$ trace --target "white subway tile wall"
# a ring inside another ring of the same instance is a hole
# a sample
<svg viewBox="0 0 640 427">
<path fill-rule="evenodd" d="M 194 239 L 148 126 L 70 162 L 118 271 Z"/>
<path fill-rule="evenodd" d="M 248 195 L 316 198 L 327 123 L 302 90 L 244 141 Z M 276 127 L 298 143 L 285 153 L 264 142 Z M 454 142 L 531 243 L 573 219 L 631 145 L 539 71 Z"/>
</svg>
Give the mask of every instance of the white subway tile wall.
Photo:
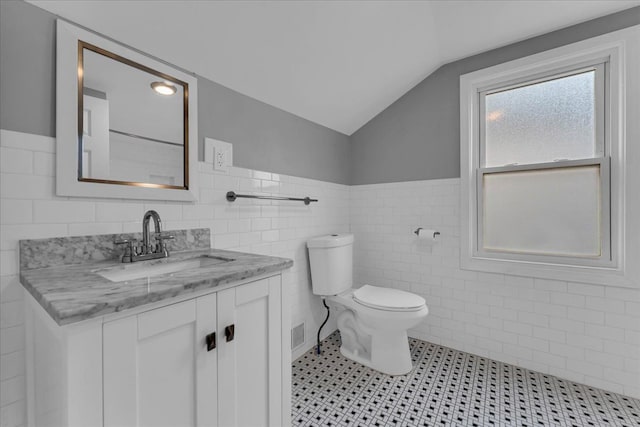
<svg viewBox="0 0 640 427">
<path fill-rule="evenodd" d="M 117 233 L 141 230 L 142 216 L 147 209 L 156 209 L 161 216 L 165 229 L 210 227 L 212 237 L 212 247 L 286 257 L 294 260 L 294 267 L 284 276 L 289 282 L 292 324 L 306 323 L 306 337 L 313 337 L 324 316 L 324 309 L 319 299 L 311 294 L 306 247 L 306 240 L 316 235 L 349 231 L 349 186 L 233 167 L 227 176 L 213 172 L 210 165 L 200 164 L 200 200 L 194 204 L 167 202 L 72 198 L 55 196 L 54 185 L 55 155 L 55 139 L 2 130 L 0 136 L 1 161 L 0 220 L 0 354 L 1 373 L 0 382 L 0 425 L 4 427 L 20 426 L 26 423 L 24 344 L 24 305 L 22 289 L 18 279 L 18 240 L 62 236 Z M 225 193 L 230 190 L 254 194 L 281 195 L 319 198 L 320 202 L 306 206 L 301 202 L 281 202 L 240 199 L 233 203 L 226 202 Z M 314 345 L 313 339 L 309 338 L 293 355 L 295 359 Z M 325 327 L 323 337 L 337 328 L 334 322 Z"/>
<path fill-rule="evenodd" d="M 354 270 L 356 285 L 367 284 L 392 287 L 418 293 L 426 299 L 430 312 L 424 323 L 410 331 L 410 335 L 420 339 L 634 397 L 640 398 L 640 287 L 633 289 L 468 271 L 459 269 L 459 179 L 438 180 L 351 186 L 350 227 L 355 236 Z M 419 242 L 413 231 L 418 227 L 437 229 L 441 234 L 435 244 Z"/>
</svg>

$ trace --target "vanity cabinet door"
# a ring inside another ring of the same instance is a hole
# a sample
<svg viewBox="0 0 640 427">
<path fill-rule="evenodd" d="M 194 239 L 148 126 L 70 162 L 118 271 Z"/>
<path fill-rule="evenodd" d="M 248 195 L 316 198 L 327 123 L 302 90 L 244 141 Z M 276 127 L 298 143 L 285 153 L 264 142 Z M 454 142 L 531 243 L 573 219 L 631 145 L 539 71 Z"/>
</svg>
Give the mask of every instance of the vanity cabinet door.
<svg viewBox="0 0 640 427">
<path fill-rule="evenodd" d="M 216 293 L 199 298 L 175 304 L 104 324 L 103 331 L 104 358 L 103 362 L 104 406 L 104 426 L 215 426 L 217 417 L 217 348 L 208 349 L 205 337 L 216 331 Z"/>
<path fill-rule="evenodd" d="M 218 293 L 218 326 L 220 344 L 218 349 L 219 425 L 244 427 L 255 426 L 283 426 L 282 401 L 282 340 L 281 285 L 280 276 L 276 276 L 226 290 Z M 228 327 L 233 325 L 233 331 Z"/>
</svg>

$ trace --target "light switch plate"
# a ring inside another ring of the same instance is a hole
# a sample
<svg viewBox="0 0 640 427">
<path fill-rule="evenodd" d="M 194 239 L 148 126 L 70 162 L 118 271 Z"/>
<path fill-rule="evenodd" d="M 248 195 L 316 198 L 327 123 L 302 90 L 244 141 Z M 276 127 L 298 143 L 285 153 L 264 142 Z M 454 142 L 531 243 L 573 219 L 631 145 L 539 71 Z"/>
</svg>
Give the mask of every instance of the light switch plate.
<svg viewBox="0 0 640 427">
<path fill-rule="evenodd" d="M 205 156 L 205 163 L 212 165 L 212 169 L 219 172 L 228 173 L 229 168 L 233 165 L 233 153 L 232 144 L 222 141 L 209 138 L 204 138 Z"/>
</svg>

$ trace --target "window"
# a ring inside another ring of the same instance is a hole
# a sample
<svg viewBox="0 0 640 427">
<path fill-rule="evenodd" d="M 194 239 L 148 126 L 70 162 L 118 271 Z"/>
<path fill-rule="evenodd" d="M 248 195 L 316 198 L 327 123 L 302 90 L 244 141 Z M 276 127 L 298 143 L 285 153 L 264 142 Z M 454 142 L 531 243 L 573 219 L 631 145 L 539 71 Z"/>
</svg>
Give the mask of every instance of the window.
<svg viewBox="0 0 640 427">
<path fill-rule="evenodd" d="M 627 279 L 611 279 L 611 275 L 624 276 L 625 242 L 624 236 L 625 166 L 625 111 L 624 72 L 629 73 L 629 61 L 623 61 L 626 39 L 615 33 L 603 36 L 461 76 L 461 267 L 466 269 L 600 283 L 627 283 Z"/>
<path fill-rule="evenodd" d="M 608 231 L 609 192 L 608 143 L 605 137 L 605 84 L 608 61 L 584 67 L 558 72 L 540 78 L 524 80 L 515 84 L 484 89 L 478 93 L 480 123 L 478 179 L 478 213 L 477 253 L 487 257 L 522 259 L 525 253 L 527 259 L 551 261 L 548 257 L 566 257 L 568 262 L 585 264 L 608 264 L 610 260 L 610 238 Z"/>
</svg>

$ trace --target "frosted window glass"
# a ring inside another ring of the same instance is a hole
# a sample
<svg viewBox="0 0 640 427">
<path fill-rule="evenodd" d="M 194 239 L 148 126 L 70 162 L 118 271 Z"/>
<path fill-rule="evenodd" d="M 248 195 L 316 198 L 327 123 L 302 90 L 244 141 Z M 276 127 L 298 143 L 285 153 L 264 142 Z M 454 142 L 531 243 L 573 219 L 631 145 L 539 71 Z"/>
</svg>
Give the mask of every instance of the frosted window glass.
<svg viewBox="0 0 640 427">
<path fill-rule="evenodd" d="M 483 175 L 483 246 L 485 250 L 516 252 L 535 254 L 589 257 L 601 256 L 600 205 L 600 165 L 552 169 L 508 172 L 487 174 Z"/>
<path fill-rule="evenodd" d="M 485 102 L 485 163 L 486 167 L 502 166 L 515 163 L 526 164 L 549 162 L 559 159 L 571 159 L 592 158 L 595 154 L 595 70 L 583 73 L 485 95 Z"/>
</svg>

